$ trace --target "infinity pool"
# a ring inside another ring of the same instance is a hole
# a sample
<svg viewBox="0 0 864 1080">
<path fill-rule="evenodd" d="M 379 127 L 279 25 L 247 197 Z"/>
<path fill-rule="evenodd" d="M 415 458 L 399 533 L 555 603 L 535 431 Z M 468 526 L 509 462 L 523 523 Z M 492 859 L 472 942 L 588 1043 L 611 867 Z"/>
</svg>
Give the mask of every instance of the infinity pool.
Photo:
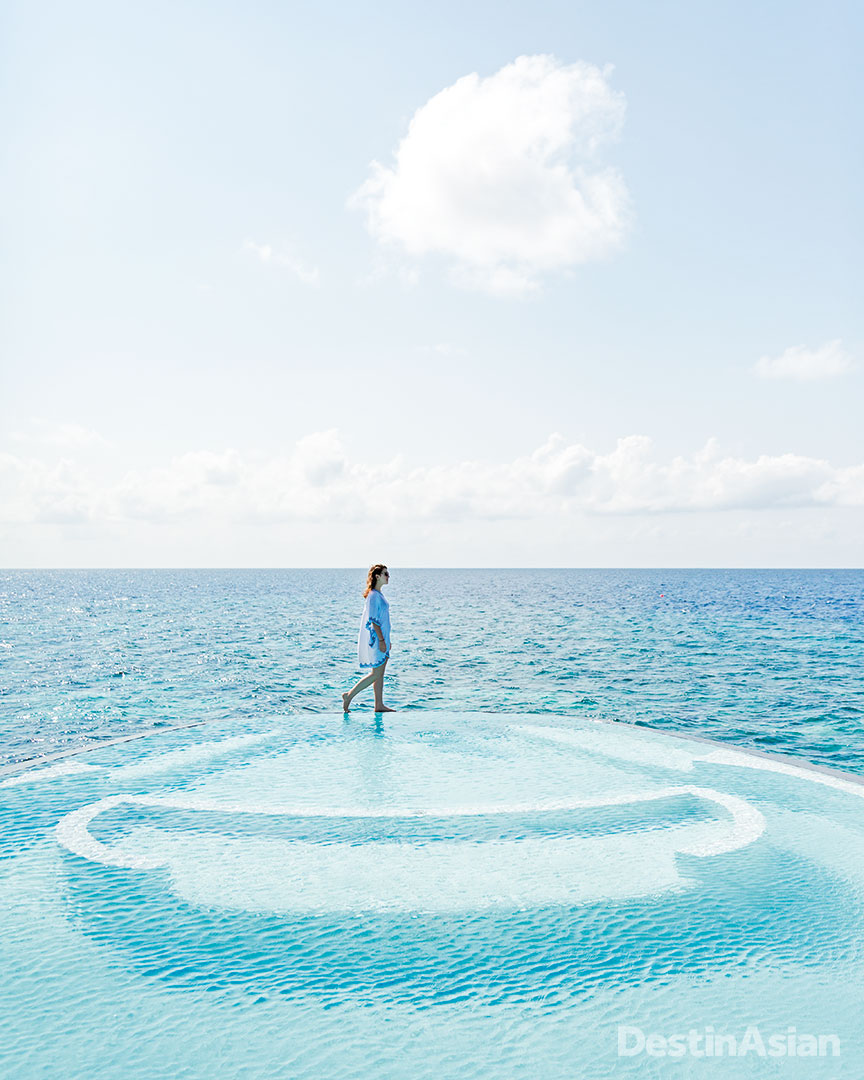
<svg viewBox="0 0 864 1080">
<path fill-rule="evenodd" d="M 265 730 L 238 721 L 165 732 L 0 776 L 3 858 L 0 868 L 2 948 L 0 1075 L 21 1078 L 259 1077 L 264 1078 L 597 1078 L 633 1076 L 851 1078 L 864 1076 L 864 785 L 849 776 L 629 726 L 536 715 L 413 712 L 379 719 L 359 712 L 348 718 L 317 713 L 275 719 Z"/>
</svg>

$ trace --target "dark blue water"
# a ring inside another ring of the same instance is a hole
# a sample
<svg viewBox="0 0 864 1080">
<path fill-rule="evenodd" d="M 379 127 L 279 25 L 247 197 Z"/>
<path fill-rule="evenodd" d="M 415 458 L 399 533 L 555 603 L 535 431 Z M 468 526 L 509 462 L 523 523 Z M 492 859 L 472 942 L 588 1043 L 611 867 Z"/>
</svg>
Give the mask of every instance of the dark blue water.
<svg viewBox="0 0 864 1080">
<path fill-rule="evenodd" d="M 553 713 L 614 719 L 726 740 L 739 745 L 797 755 L 814 762 L 864 772 L 864 570 L 402 570 L 393 566 L 389 589 L 394 638 L 384 698 L 399 709 Z M 7 762 L 162 726 L 229 717 L 266 718 L 304 710 L 341 712 L 340 693 L 357 679 L 356 640 L 364 573 L 352 570 L 21 570 L 0 572 L 0 758 Z M 353 703 L 358 714 L 373 707 L 370 692 Z"/>
</svg>

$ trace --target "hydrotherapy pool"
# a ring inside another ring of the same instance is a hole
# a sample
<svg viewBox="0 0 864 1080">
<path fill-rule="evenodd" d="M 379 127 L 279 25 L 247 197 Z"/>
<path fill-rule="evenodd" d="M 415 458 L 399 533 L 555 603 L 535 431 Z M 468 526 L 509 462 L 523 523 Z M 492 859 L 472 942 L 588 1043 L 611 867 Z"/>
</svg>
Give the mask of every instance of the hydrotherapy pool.
<svg viewBox="0 0 864 1080">
<path fill-rule="evenodd" d="M 70 1078 L 242 1077 L 281 1078 L 589 1078 L 638 1076 L 854 1078 L 864 1076 L 864 787 L 852 777 L 634 727 L 549 716 L 414 712 L 391 716 L 299 714 L 254 729 L 248 721 L 174 730 L 0 776 L 3 857 L 0 873 L 2 940 L 0 1076 Z"/>
</svg>

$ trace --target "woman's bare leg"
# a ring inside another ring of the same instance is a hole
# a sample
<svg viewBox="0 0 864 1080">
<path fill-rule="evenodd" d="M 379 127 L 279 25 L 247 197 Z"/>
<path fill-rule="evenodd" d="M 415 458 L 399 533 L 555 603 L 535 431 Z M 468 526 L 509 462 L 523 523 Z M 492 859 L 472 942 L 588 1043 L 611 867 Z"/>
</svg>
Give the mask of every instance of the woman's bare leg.
<svg viewBox="0 0 864 1080">
<path fill-rule="evenodd" d="M 373 670 L 375 677 L 373 685 L 375 700 L 375 711 L 379 713 L 382 712 L 389 712 L 394 710 L 384 705 L 383 700 L 383 693 L 384 673 L 387 663 L 386 659 L 381 665 Z"/>
<path fill-rule="evenodd" d="M 396 711 L 384 705 L 383 700 L 383 682 L 384 670 L 387 664 L 387 659 L 383 663 L 362 677 L 351 690 L 342 694 L 344 712 L 348 713 L 351 702 L 356 694 L 370 685 L 373 685 L 375 700 L 375 712 L 382 712 Z"/>
<path fill-rule="evenodd" d="M 351 700 L 356 694 L 371 684 L 372 684 L 375 678 L 375 668 L 359 680 L 350 691 L 342 694 L 343 706 L 344 712 L 348 713 Z"/>
<path fill-rule="evenodd" d="M 358 679 L 348 692 L 342 694 L 342 707 L 347 713 L 349 706 L 353 700 L 355 695 L 368 686 L 372 686 L 377 677 L 376 672 L 380 671 L 383 676 L 383 668 L 387 663 L 386 659 L 380 667 L 373 667 L 373 670 L 362 676 L 362 678 Z M 378 692 L 376 689 L 376 697 Z"/>
</svg>

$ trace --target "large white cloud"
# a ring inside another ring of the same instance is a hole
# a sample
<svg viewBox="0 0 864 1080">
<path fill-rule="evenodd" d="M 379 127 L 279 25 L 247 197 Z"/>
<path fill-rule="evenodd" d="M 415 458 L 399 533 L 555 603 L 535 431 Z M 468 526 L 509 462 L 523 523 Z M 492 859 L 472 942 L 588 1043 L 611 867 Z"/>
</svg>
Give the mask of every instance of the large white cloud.
<svg viewBox="0 0 864 1080">
<path fill-rule="evenodd" d="M 497 293 L 523 293 L 537 288 L 544 273 L 607 256 L 621 244 L 631 218 L 630 198 L 620 174 L 601 161 L 602 150 L 619 135 L 625 108 L 623 93 L 613 91 L 607 81 L 612 68 L 600 69 L 583 61 L 567 65 L 548 55 L 522 56 L 490 77 L 468 74 L 431 98 L 414 115 L 389 167 L 373 162 L 369 178 L 348 203 L 366 210 L 368 229 L 377 240 L 414 258 L 436 254 L 448 260 L 456 283 Z"/>
<path fill-rule="evenodd" d="M 746 459 L 723 455 L 713 439 L 697 452 L 660 461 L 649 438 L 635 435 L 620 439 L 611 451 L 599 452 L 554 435 L 533 452 L 502 463 L 468 460 L 448 465 L 412 465 L 397 457 L 381 465 L 350 459 L 335 429 L 309 435 L 280 457 L 253 453 L 198 451 L 183 454 L 156 468 L 130 470 L 117 480 L 97 479 L 89 466 L 81 466 L 66 458 L 52 465 L 10 454 L 0 454 L 0 523 L 228 520 L 247 522 L 441 521 L 564 518 L 571 514 L 619 515 L 864 505 L 864 463 L 842 468 L 820 459 L 788 453 Z"/>
<path fill-rule="evenodd" d="M 835 339 L 815 349 L 802 345 L 789 347 L 777 357 L 762 356 L 755 366 L 756 373 L 763 378 L 774 379 L 789 379 L 799 381 L 811 381 L 833 377 L 849 372 L 853 368 L 852 356 L 843 348 L 841 339 Z"/>
</svg>

